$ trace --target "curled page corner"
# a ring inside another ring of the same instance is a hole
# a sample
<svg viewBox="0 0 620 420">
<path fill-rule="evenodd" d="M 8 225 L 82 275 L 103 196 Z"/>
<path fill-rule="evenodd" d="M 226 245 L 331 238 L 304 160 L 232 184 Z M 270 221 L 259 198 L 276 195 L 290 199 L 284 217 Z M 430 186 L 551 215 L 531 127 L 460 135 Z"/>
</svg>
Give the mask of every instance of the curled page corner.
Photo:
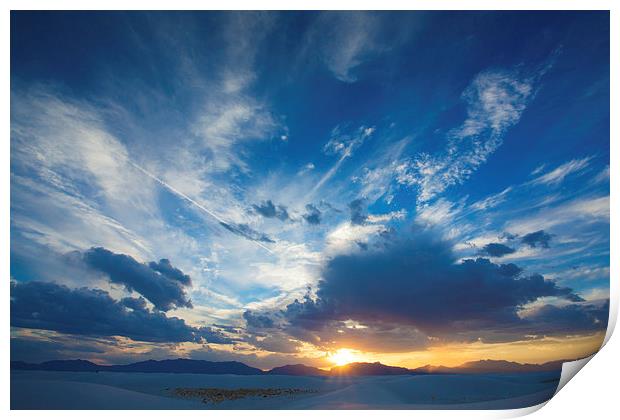
<svg viewBox="0 0 620 420">
<path fill-rule="evenodd" d="M 582 369 L 594 356 L 596 354 L 592 354 L 591 356 L 581 359 L 569 362 L 562 363 L 562 368 L 560 380 L 557 388 L 554 394 L 554 396 Z"/>
<path fill-rule="evenodd" d="M 601 348 L 605 346 L 611 337 L 615 329 L 616 323 L 618 316 L 618 299 L 610 299 L 609 314 L 608 324 L 606 332 Z"/>
</svg>

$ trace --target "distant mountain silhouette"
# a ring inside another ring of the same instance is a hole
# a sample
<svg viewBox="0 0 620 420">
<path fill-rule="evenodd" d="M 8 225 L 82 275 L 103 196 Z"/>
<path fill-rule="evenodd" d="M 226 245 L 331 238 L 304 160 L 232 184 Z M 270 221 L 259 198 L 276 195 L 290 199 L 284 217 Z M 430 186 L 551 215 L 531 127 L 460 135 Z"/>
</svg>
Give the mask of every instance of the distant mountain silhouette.
<svg viewBox="0 0 620 420">
<path fill-rule="evenodd" d="M 11 362 L 11 370 L 38 370 L 61 371 L 101 371 L 124 372 L 155 373 L 192 373 L 215 374 L 257 375 L 265 373 L 262 370 L 246 365 L 240 362 L 213 362 L 200 360 L 184 359 L 176 359 L 172 360 L 164 360 L 160 361 L 150 360 L 124 365 L 99 365 L 83 360 L 62 360 L 46 362 L 38 364 L 33 364 L 21 362 Z"/>
<path fill-rule="evenodd" d="M 330 375 L 343 376 L 367 376 L 390 375 L 404 375 L 411 374 L 409 369 L 384 365 L 378 362 L 372 363 L 367 363 L 358 362 L 340 366 L 336 366 L 330 370 Z"/>
<path fill-rule="evenodd" d="M 101 370 L 101 366 L 95 364 L 89 361 L 77 359 L 78 360 L 57 360 L 49 361 L 38 364 L 34 364 L 17 361 L 11 361 L 11 370 L 37 370 L 60 371 L 96 371 Z"/>
<path fill-rule="evenodd" d="M 313 367 L 308 366 L 301 364 L 297 364 L 293 365 L 287 365 L 279 367 L 274 368 L 265 373 L 272 375 L 280 375 L 303 376 L 328 376 L 330 372 L 320 369 Z"/>
<path fill-rule="evenodd" d="M 542 364 L 524 364 L 502 360 L 481 360 L 477 361 L 471 361 L 455 367 L 437 366 L 428 365 L 415 369 L 411 369 L 411 373 L 424 373 L 428 374 L 451 373 L 455 374 L 462 373 L 516 373 L 531 372 L 552 371 L 561 370 L 562 364 L 569 360 L 563 360 L 553 361 Z"/>
<path fill-rule="evenodd" d="M 265 373 L 262 370 L 252 367 L 240 362 L 231 361 L 225 362 L 214 362 L 201 360 L 183 359 L 174 359 L 172 360 L 164 360 L 160 361 L 150 360 L 125 365 L 111 366 L 108 370 L 120 372 L 162 373 L 190 373 L 221 374 L 254 375 Z"/>
<path fill-rule="evenodd" d="M 502 360 L 483 360 L 468 362 L 455 367 L 437 366 L 428 365 L 414 369 L 384 365 L 378 362 L 372 363 L 353 363 L 335 367 L 328 371 L 300 364 L 277 367 L 266 372 L 239 362 L 232 361 L 226 362 L 214 362 L 201 360 L 183 359 L 161 360 L 162 361 L 150 360 L 123 365 L 98 365 L 88 360 L 56 360 L 39 363 L 28 363 L 21 361 L 11 361 L 11 370 L 28 370 L 94 372 L 104 371 L 115 372 L 161 373 L 191 373 L 214 374 L 257 375 L 267 374 L 272 375 L 312 376 L 363 376 L 396 375 L 447 374 L 517 373 L 552 371 L 561 370 L 562 364 L 568 360 L 553 361 L 542 364 L 524 364 Z"/>
</svg>

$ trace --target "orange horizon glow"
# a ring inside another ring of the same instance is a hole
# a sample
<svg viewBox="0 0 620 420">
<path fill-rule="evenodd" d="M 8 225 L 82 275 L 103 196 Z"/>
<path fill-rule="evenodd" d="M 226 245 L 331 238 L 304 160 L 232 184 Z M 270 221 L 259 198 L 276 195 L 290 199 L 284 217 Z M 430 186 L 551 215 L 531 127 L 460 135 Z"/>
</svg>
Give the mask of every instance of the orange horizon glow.
<svg viewBox="0 0 620 420">
<path fill-rule="evenodd" d="M 385 365 L 402 367 L 413 369 L 427 365 L 453 367 L 468 362 L 491 359 L 522 363 L 541 364 L 547 362 L 561 360 L 575 360 L 591 355 L 600 349 L 605 335 L 605 331 L 590 335 L 581 335 L 561 338 L 547 337 L 504 343 L 485 343 L 480 341 L 469 343 L 448 343 L 414 351 L 392 352 L 370 351 L 363 348 L 356 348 L 354 343 L 348 343 L 327 352 L 307 344 L 287 361 L 282 361 L 279 365 L 300 363 L 328 370 L 333 367 L 355 362 L 379 362 Z M 116 357 L 131 355 L 137 359 L 146 359 L 150 348 L 148 344 L 121 337 L 116 337 L 119 345 L 107 353 Z M 63 334 L 42 330 L 23 329 L 11 329 L 11 338 L 23 337 L 50 341 Z M 252 366 L 267 370 L 276 366 L 267 359 L 274 353 L 249 349 L 242 351 L 236 350 L 238 354 L 256 354 L 257 360 Z M 202 349 L 198 343 L 186 343 L 179 346 L 176 351 L 176 357 L 192 358 L 192 351 Z M 230 344 L 212 344 L 213 349 L 230 352 L 234 350 Z M 88 360 L 100 364 L 111 364 L 105 357 L 95 357 Z M 124 351 L 125 346 L 131 351 Z"/>
<path fill-rule="evenodd" d="M 340 348 L 327 354 L 324 359 L 327 363 L 318 365 L 324 369 L 356 362 L 379 362 L 386 365 L 403 367 L 412 369 L 428 365 L 454 367 L 467 362 L 490 359 L 495 360 L 503 360 L 520 363 L 539 364 L 559 360 L 576 360 L 587 356 L 599 350 L 604 337 L 604 333 L 599 333 L 592 335 L 561 338 L 544 338 L 506 343 L 453 343 L 417 351 L 397 353 L 368 352 L 361 349 L 349 348 Z"/>
</svg>

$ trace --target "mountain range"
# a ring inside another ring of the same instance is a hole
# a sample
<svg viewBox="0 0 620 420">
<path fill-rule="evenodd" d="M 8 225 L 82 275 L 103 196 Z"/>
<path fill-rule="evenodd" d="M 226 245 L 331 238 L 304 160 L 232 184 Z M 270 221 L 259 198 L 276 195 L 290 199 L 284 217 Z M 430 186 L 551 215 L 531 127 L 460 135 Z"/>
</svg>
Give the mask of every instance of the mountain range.
<svg viewBox="0 0 620 420">
<path fill-rule="evenodd" d="M 378 362 L 372 363 L 351 363 L 346 365 L 334 367 L 328 371 L 300 364 L 277 367 L 267 371 L 252 367 L 240 362 L 231 361 L 225 362 L 216 362 L 190 359 L 150 360 L 123 365 L 99 365 L 86 360 L 56 360 L 39 363 L 28 363 L 21 361 L 11 361 L 11 370 L 32 370 L 86 372 L 98 372 L 102 371 L 117 372 L 158 373 L 192 373 L 215 374 L 257 375 L 326 376 L 365 376 L 398 375 L 446 374 L 518 373 L 561 370 L 564 360 L 553 361 L 542 364 L 524 364 L 502 360 L 483 360 L 468 362 L 455 367 L 437 366 L 428 365 L 413 369 L 384 365 Z"/>
</svg>

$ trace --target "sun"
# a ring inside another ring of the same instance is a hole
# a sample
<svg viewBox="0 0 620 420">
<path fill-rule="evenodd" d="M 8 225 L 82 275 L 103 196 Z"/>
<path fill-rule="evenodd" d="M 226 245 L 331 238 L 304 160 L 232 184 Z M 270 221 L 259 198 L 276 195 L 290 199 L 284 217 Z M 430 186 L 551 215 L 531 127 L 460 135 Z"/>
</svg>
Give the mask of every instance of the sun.
<svg viewBox="0 0 620 420">
<path fill-rule="evenodd" d="M 342 366 L 354 362 L 356 359 L 356 357 L 353 350 L 344 348 L 342 348 L 331 354 L 329 358 L 336 366 Z"/>
</svg>

